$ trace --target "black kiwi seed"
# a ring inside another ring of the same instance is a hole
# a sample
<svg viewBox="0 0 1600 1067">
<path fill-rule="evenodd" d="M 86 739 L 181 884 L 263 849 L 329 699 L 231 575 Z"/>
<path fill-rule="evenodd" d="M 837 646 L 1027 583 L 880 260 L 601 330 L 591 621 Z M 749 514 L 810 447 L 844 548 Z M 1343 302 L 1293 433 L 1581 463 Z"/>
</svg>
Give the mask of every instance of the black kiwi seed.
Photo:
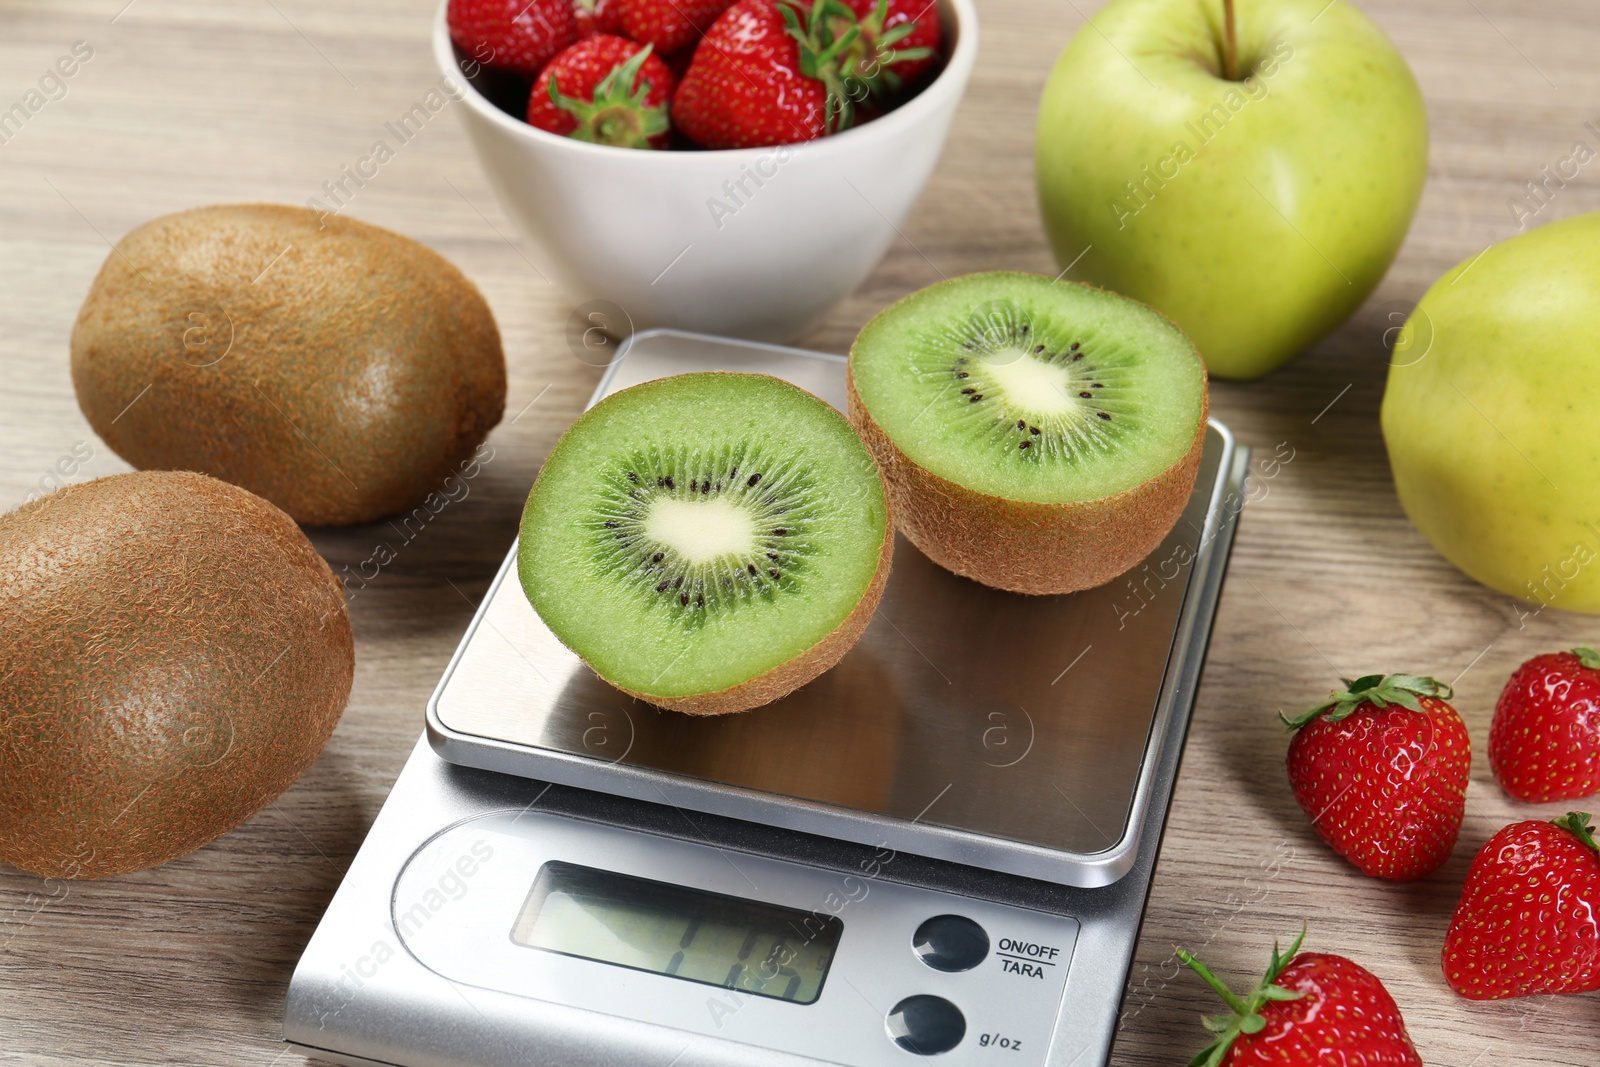
<svg viewBox="0 0 1600 1067">
<path fill-rule="evenodd" d="M 752 474 L 746 483 L 750 487 L 754 487 L 758 485 L 762 477 L 760 473 Z"/>
<path fill-rule="evenodd" d="M 964 388 L 960 391 L 962 395 L 970 395 L 976 392 L 975 388 L 971 387 L 966 387 L 968 388 Z"/>
<path fill-rule="evenodd" d="M 604 523 L 605 528 L 614 529 L 618 528 L 619 524 L 616 520 L 606 520 Z"/>
<path fill-rule="evenodd" d="M 701 483 L 700 494 L 705 495 L 709 493 L 711 487 L 709 481 Z"/>
<path fill-rule="evenodd" d="M 1094 382 L 1096 383 L 1092 383 L 1091 388 L 1098 389 L 1104 387 L 1102 383 Z"/>
<path fill-rule="evenodd" d="M 780 560 L 779 554 L 771 552 L 766 553 L 767 558 L 775 562 Z"/>
<path fill-rule="evenodd" d="M 753 577 L 758 575 L 758 571 L 755 565 L 749 564 L 747 567 L 748 573 Z"/>
<path fill-rule="evenodd" d="M 1110 413 L 1102 411 L 1096 413 L 1099 418 L 1103 420 L 1110 421 L 1112 417 Z"/>
<path fill-rule="evenodd" d="M 1027 440 L 1023 440 L 1018 444 L 1019 449 L 1026 450 L 1031 446 L 1031 441 Z"/>
<path fill-rule="evenodd" d="M 681 606 L 687 606 L 690 598 L 688 593 L 680 593 L 679 600 Z"/>
<path fill-rule="evenodd" d="M 738 473 L 738 469 L 736 466 L 731 469 L 729 476 L 730 479 L 736 478 Z"/>
<path fill-rule="evenodd" d="M 772 533 L 776 536 L 786 536 L 788 532 L 787 528 L 780 527 L 773 529 Z"/>
<path fill-rule="evenodd" d="M 1016 428 L 1019 430 L 1025 430 L 1027 425 L 1025 420 L 1019 419 L 1016 424 Z"/>
<path fill-rule="evenodd" d="M 684 578 L 680 575 L 672 582 L 673 588 L 677 588 L 681 586 L 683 579 Z"/>
<path fill-rule="evenodd" d="M 974 393 L 969 399 L 970 403 L 975 403 L 984 399 L 984 395 L 980 393 Z"/>
<path fill-rule="evenodd" d="M 970 377 L 969 372 L 957 372 L 956 377 L 959 379 L 966 379 Z"/>
<path fill-rule="evenodd" d="M 656 590 L 658 593 L 667 591 L 671 584 L 669 581 L 663 581 L 657 585 Z"/>
<path fill-rule="evenodd" d="M 1093 399 L 1093 394 L 1088 391 L 1081 391 L 1078 395 L 1082 398 L 1089 399 Z"/>
<path fill-rule="evenodd" d="M 1036 436 L 1040 435 L 1041 431 L 1038 427 L 1029 427 L 1029 433 Z"/>
<path fill-rule="evenodd" d="M 1077 352 L 1081 347 L 1079 342 L 1074 342 L 1069 346 L 1069 350 L 1073 352 Z"/>
<path fill-rule="evenodd" d="M 768 574 L 771 578 L 775 580 L 780 577 L 780 572 L 775 569 L 769 569 Z"/>
<path fill-rule="evenodd" d="M 697 594 L 696 599 L 697 607 L 703 608 L 705 605 L 704 594 Z"/>
<path fill-rule="evenodd" d="M 630 482 L 637 484 L 639 479 L 636 473 L 632 471 L 628 471 L 627 476 Z"/>
<path fill-rule="evenodd" d="M 652 555 L 651 560 L 655 563 L 659 563 L 663 561 L 664 557 L 664 553 L 659 551 Z"/>
<path fill-rule="evenodd" d="M 1036 345 L 1033 350 L 1035 354 L 1039 354 L 1045 352 L 1045 346 L 1041 344 L 1042 345 Z"/>
</svg>

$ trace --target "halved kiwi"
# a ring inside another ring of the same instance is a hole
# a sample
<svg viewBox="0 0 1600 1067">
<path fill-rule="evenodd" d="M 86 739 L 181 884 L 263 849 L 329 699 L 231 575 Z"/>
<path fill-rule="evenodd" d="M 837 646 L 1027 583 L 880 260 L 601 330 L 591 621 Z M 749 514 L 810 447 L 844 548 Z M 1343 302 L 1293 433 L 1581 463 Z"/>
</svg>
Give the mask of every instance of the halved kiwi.
<svg viewBox="0 0 1600 1067">
<path fill-rule="evenodd" d="M 900 528 L 919 549 L 946 569 L 1000 589 L 1033 594 L 1063 593 L 1101 585 L 1151 553 L 1174 525 L 1193 487 L 1202 451 L 1208 408 L 1206 369 L 1190 340 L 1158 312 L 1134 300 L 1087 286 L 1024 273 L 995 272 L 962 276 L 916 291 L 882 312 L 863 329 L 850 350 L 849 416 L 883 468 Z"/>
<path fill-rule="evenodd" d="M 894 535 L 885 489 L 872 457 L 844 417 L 820 399 L 777 378 L 756 374 L 698 373 L 659 379 L 614 393 L 579 418 L 557 443 L 533 487 L 522 520 L 518 573 L 529 600 L 551 631 L 611 685 L 658 706 L 700 715 L 743 711 L 780 698 L 830 668 L 855 643 L 876 609 L 888 576 Z"/>
</svg>

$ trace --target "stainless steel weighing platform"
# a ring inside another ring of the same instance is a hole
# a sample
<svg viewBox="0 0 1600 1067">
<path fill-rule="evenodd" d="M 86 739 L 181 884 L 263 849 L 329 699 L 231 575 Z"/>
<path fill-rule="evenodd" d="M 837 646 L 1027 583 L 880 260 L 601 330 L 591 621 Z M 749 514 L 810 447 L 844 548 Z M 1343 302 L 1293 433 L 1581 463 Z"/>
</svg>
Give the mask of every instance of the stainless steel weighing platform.
<svg viewBox="0 0 1600 1067">
<path fill-rule="evenodd" d="M 285 1040 L 325 1061 L 422 1067 L 636 1064 L 1001 1064 L 1094 1067 L 1107 1057 L 1244 488 L 1249 451 L 1213 422 L 1193 498 L 1167 542 L 1125 578 L 1073 596 L 1027 597 L 997 592 L 939 570 L 901 539 L 884 601 L 861 641 L 834 669 L 786 699 L 750 714 L 699 719 L 647 707 L 600 682 L 543 627 L 519 588 L 513 547 L 428 705 L 427 728 L 295 971 L 287 999 Z M 667 331 L 637 334 L 602 379 L 595 396 L 685 370 L 750 370 L 784 377 L 843 408 L 845 362 L 837 356 Z"/>
</svg>

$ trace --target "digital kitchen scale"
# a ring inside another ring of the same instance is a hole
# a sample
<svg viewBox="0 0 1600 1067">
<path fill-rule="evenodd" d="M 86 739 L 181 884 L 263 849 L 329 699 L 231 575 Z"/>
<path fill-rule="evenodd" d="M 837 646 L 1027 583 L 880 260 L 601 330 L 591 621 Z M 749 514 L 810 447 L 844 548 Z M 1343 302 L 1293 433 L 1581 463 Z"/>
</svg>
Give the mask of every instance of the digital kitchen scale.
<svg viewBox="0 0 1600 1067">
<path fill-rule="evenodd" d="M 1193 495 L 1175 530 L 1141 567 L 1102 588 L 1055 598 L 1008 595 L 947 574 L 900 540 L 883 603 L 858 645 L 831 671 L 780 702 L 742 715 L 698 719 L 646 706 L 603 684 L 550 634 L 527 603 L 510 553 L 428 705 L 426 737 L 419 741 L 299 963 L 288 989 L 285 1040 L 311 1057 L 344 1064 L 449 1067 L 652 1065 L 656 1067 L 967 1064 L 1096 1067 L 1107 1059 L 1243 491 L 1248 452 L 1213 422 Z M 658 330 L 636 335 L 602 378 L 594 399 L 645 380 L 698 369 L 756 371 L 781 376 L 843 407 L 844 359 L 799 350 Z"/>
</svg>

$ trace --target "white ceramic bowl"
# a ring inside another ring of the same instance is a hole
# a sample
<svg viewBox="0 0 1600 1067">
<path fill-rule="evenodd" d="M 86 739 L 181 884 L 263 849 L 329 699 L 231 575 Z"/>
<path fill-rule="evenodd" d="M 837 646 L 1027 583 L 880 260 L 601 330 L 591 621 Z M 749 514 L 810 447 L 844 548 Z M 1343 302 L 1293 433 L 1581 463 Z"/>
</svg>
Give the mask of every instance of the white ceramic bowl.
<svg viewBox="0 0 1600 1067">
<path fill-rule="evenodd" d="M 646 151 L 595 145 L 541 131 L 504 112 L 472 86 L 460 71 L 441 2 L 434 31 L 434 51 L 440 70 L 464 86 L 464 98 L 453 107 L 461 117 L 491 184 L 506 209 L 535 241 L 538 266 L 579 304 L 596 298 L 618 304 L 636 330 L 660 326 L 771 341 L 792 341 L 813 327 L 872 270 L 900 228 L 935 166 L 977 55 L 977 24 L 971 0 L 939 0 L 947 59 L 938 77 L 904 105 L 855 129 L 794 146 L 719 151 Z"/>
</svg>

